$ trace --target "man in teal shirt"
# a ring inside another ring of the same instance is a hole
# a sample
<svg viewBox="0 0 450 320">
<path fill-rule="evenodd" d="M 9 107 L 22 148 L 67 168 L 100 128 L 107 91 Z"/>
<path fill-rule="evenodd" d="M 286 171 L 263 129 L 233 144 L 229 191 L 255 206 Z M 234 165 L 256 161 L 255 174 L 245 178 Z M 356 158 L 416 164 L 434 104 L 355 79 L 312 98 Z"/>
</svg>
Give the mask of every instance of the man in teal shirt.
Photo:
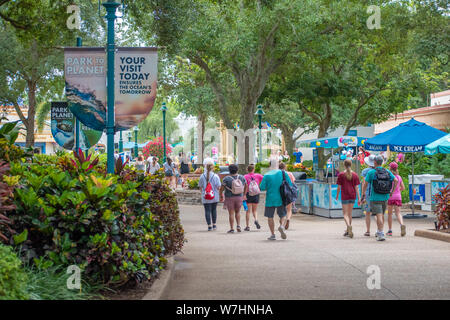
<svg viewBox="0 0 450 320">
<path fill-rule="evenodd" d="M 386 170 L 389 175 L 390 181 L 393 181 L 393 186 L 389 192 L 384 194 L 376 192 L 374 187 L 372 186 L 369 202 L 370 202 L 370 210 L 372 214 L 376 214 L 377 220 L 377 229 L 376 237 L 378 241 L 384 241 L 385 239 L 383 230 L 384 226 L 384 214 L 386 210 L 387 206 L 387 202 L 393 191 L 396 187 L 398 182 L 397 178 L 388 170 L 383 168 L 382 169 L 383 159 L 381 156 L 376 156 L 374 160 L 375 164 L 375 168 L 368 172 L 365 178 L 363 185 L 362 192 L 363 196 L 360 202 L 363 202 L 365 199 L 365 194 L 369 183 L 373 183 L 374 180 L 376 180 L 376 170 Z"/>
<path fill-rule="evenodd" d="M 275 224 L 273 218 L 276 209 L 278 215 L 280 219 L 280 225 L 278 229 L 283 240 L 287 238 L 284 227 L 285 223 L 286 213 L 286 209 L 283 205 L 281 196 L 280 189 L 283 179 L 282 170 L 276 169 L 265 174 L 262 181 L 260 185 L 261 191 L 266 190 L 266 195 L 265 210 L 264 214 L 268 219 L 268 223 L 271 235 L 267 240 L 276 240 L 274 229 Z M 285 174 L 286 181 L 288 181 L 289 185 L 293 185 L 292 184 L 287 174 Z M 270 161 L 276 161 L 275 159 Z M 277 165 L 273 167 L 279 167 Z"/>
</svg>

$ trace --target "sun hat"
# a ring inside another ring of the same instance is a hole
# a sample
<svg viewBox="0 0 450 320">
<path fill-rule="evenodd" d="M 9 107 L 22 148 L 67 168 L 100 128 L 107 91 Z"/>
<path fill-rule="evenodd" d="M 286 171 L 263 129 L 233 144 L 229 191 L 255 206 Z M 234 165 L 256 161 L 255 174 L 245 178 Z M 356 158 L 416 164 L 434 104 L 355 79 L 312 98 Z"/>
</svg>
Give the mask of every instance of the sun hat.
<svg viewBox="0 0 450 320">
<path fill-rule="evenodd" d="M 398 168 L 398 164 L 395 162 L 391 162 L 389 165 L 392 170 L 397 170 Z"/>
<path fill-rule="evenodd" d="M 208 165 L 209 164 L 215 165 L 213 164 L 215 164 L 213 159 L 211 158 L 208 158 L 204 159 L 204 166 Z"/>
<path fill-rule="evenodd" d="M 370 155 L 366 157 L 365 156 L 364 161 L 368 166 L 373 167 L 375 164 L 374 165 L 375 155 Z"/>
</svg>

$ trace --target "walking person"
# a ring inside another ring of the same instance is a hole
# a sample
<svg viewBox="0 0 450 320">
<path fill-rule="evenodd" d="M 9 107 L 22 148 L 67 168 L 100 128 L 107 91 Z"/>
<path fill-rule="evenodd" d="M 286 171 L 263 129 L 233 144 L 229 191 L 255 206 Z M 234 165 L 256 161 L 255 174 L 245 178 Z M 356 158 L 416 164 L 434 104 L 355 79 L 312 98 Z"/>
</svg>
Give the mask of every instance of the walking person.
<svg viewBox="0 0 450 320">
<path fill-rule="evenodd" d="M 147 173 L 151 175 L 155 174 L 159 169 L 160 171 L 160 166 L 158 162 L 156 157 L 152 157 L 151 161 L 148 163 L 147 168 Z"/>
<path fill-rule="evenodd" d="M 295 204 L 295 200 L 298 199 L 295 197 L 294 201 L 286 205 L 286 213 L 287 211 L 285 226 L 284 226 L 287 231 L 289 227 L 289 223 L 292 216 L 293 205 Z M 297 194 L 297 187 L 295 184 L 295 179 L 294 175 L 290 172 L 286 171 L 286 165 L 284 162 L 280 162 L 279 165 L 279 169 L 283 171 L 287 174 L 289 178 L 292 183 L 292 186 L 295 190 L 296 196 Z"/>
<path fill-rule="evenodd" d="M 341 194 L 341 198 L 343 214 L 344 220 L 346 224 L 346 230 L 343 236 L 347 236 L 353 239 L 352 222 L 352 213 L 356 198 L 358 198 L 358 203 L 362 202 L 361 201 L 358 186 L 360 182 L 358 175 L 352 171 L 352 160 L 347 158 L 344 162 L 345 171 L 340 173 L 337 178 L 337 186 L 338 184 L 336 199 L 337 201 L 339 198 L 339 193 Z"/>
<path fill-rule="evenodd" d="M 180 172 L 182 181 L 181 186 L 183 188 L 184 188 L 186 180 L 187 180 L 187 175 L 188 175 L 190 170 L 189 167 L 189 163 L 187 159 L 187 157 L 184 152 L 180 152 L 179 154 L 180 164 Z"/>
<path fill-rule="evenodd" d="M 286 218 L 286 209 L 283 203 L 280 190 L 284 179 L 290 185 L 292 184 L 289 178 L 285 179 L 286 174 L 279 170 L 279 165 L 278 160 L 271 158 L 271 168 L 275 168 L 274 169 L 265 174 L 260 185 L 260 190 L 266 190 L 266 198 L 264 216 L 268 218 L 268 223 L 271 234 L 267 240 L 276 240 L 275 231 L 274 215 L 276 210 L 280 224 L 278 230 L 280 232 L 282 240 L 287 238 L 284 226 Z"/>
<path fill-rule="evenodd" d="M 135 164 L 136 169 L 138 173 L 144 175 L 146 171 L 146 164 L 142 155 L 140 155 L 137 160 Z"/>
<path fill-rule="evenodd" d="M 249 223 L 250 219 L 250 213 L 252 213 L 254 219 L 254 223 L 259 230 L 261 227 L 258 221 L 257 212 L 257 208 L 259 203 L 260 195 L 260 188 L 259 186 L 263 178 L 261 174 L 254 173 L 255 168 L 254 165 L 250 165 L 246 168 L 248 173 L 243 177 L 247 180 L 246 181 L 248 187 L 247 189 L 248 191 L 243 199 L 246 200 L 248 207 L 246 214 L 246 226 L 245 231 L 250 231 Z"/>
<path fill-rule="evenodd" d="M 389 166 L 391 171 L 394 175 L 398 181 L 398 183 L 395 190 L 393 190 L 390 197 L 388 201 L 388 230 L 387 235 L 392 237 L 392 214 L 394 210 L 398 221 L 400 225 L 401 235 L 402 237 L 406 235 L 406 226 L 404 225 L 403 218 L 400 212 L 400 208 L 402 207 L 402 200 L 401 193 L 405 188 L 403 181 L 398 171 L 398 164 L 395 162 L 391 162 Z"/>
<path fill-rule="evenodd" d="M 383 157 L 378 155 L 374 158 L 375 168 L 371 170 L 366 174 L 362 192 L 363 194 L 361 202 L 365 200 L 365 195 L 368 185 L 372 183 L 372 188 L 370 198 L 370 211 L 377 216 L 377 224 L 376 241 L 385 241 L 384 228 L 384 216 L 387 206 L 387 202 L 393 191 L 397 188 L 398 180 L 392 173 L 392 172 L 382 167 L 383 161 Z"/>
<path fill-rule="evenodd" d="M 237 232 L 241 232 L 240 219 L 240 210 L 242 206 L 243 202 L 243 197 L 247 190 L 247 186 L 246 181 L 244 177 L 238 174 L 238 166 L 234 164 L 229 164 L 229 171 L 230 175 L 224 178 L 222 182 L 222 185 L 219 191 L 220 193 L 220 200 L 224 202 L 229 214 L 230 229 L 227 233 L 234 233 L 234 223 L 236 219 L 236 226 Z M 225 191 L 225 197 L 223 196 Z"/>
<path fill-rule="evenodd" d="M 175 168 L 175 164 L 170 157 L 167 157 L 166 161 L 163 165 L 164 170 L 166 179 L 169 181 L 169 185 L 174 191 L 176 188 L 176 183 Z"/>
<path fill-rule="evenodd" d="M 205 213 L 205 217 L 208 227 L 208 231 L 215 230 L 217 229 L 216 225 L 217 215 L 217 205 L 219 201 L 219 192 L 221 185 L 219 176 L 214 173 L 214 164 L 212 160 L 208 161 L 210 159 L 206 159 L 204 164 L 206 169 L 204 173 L 200 177 L 199 182 L 199 186 L 202 191 L 202 203 L 204 207 Z"/>
<path fill-rule="evenodd" d="M 372 188 L 371 184 L 369 184 L 365 193 L 365 198 L 364 196 L 365 201 L 361 203 L 361 207 L 365 215 L 366 231 L 363 236 L 370 236 L 371 215 L 372 215 L 371 211 L 370 210 L 370 205 L 369 201 Z M 368 172 L 375 168 L 374 159 L 375 159 L 375 155 L 368 155 L 370 156 L 364 158 L 364 163 L 369 166 L 368 167 L 362 170 L 361 175 L 364 180 L 367 175 Z"/>
</svg>

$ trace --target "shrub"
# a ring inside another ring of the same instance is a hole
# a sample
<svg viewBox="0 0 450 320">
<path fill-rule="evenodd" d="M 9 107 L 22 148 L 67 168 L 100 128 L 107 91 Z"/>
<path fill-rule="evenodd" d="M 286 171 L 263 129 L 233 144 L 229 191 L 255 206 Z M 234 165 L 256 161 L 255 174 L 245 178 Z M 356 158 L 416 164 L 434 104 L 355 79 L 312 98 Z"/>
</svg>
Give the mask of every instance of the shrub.
<svg viewBox="0 0 450 320">
<path fill-rule="evenodd" d="M 146 159 L 147 158 L 151 155 L 155 156 L 161 161 L 162 161 L 164 154 L 164 148 L 163 137 L 158 137 L 156 138 L 145 145 L 142 151 Z M 166 154 L 170 154 L 172 152 L 172 148 L 170 144 L 166 142 Z"/>
<path fill-rule="evenodd" d="M 438 221 L 437 228 L 439 231 L 442 226 L 445 230 L 450 227 L 450 186 L 448 185 L 438 191 L 441 191 L 433 196 L 436 203 L 435 211 L 434 212 L 436 216 Z"/>
<path fill-rule="evenodd" d="M 10 246 L 5 246 L 0 243 L 0 300 L 15 300 L 28 299 L 28 295 L 26 291 L 27 281 L 28 279 L 26 274 L 22 267 L 22 263 Z"/>
<path fill-rule="evenodd" d="M 198 189 L 199 187 L 199 179 L 187 179 L 188 189 Z"/>
<path fill-rule="evenodd" d="M 178 214 L 179 214 L 175 196 L 161 180 L 161 176 L 139 177 L 131 167 L 122 168 L 120 175 L 106 175 L 104 167 L 96 166 L 97 159 L 92 161 L 77 153 L 75 160 L 66 156 L 58 158 L 57 164 L 29 164 L 27 170 L 23 170 L 23 165 L 16 163 L 12 166 L 11 173 L 19 178 L 19 186 L 15 192 L 15 203 L 17 208 L 11 218 L 20 232 L 14 239 L 15 246 L 20 244 L 28 259 L 32 259 L 36 263 L 41 263 L 42 259 L 47 260 L 50 266 L 77 264 L 91 281 L 99 281 L 108 285 L 119 286 L 131 280 L 141 281 L 145 278 L 149 279 L 161 270 L 166 262 L 164 255 L 178 252 L 183 245 L 184 237 Z"/>
</svg>

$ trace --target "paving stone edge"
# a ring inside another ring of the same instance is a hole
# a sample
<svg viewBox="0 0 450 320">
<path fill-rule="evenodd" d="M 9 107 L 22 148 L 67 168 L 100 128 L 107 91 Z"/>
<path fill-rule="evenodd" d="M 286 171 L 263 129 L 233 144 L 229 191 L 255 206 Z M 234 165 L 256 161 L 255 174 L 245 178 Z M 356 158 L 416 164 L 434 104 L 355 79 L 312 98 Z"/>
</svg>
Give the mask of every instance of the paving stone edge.
<svg viewBox="0 0 450 320">
<path fill-rule="evenodd" d="M 448 234 L 431 230 L 422 230 L 418 229 L 417 231 L 416 229 L 414 235 L 416 236 L 437 240 L 448 242 L 450 243 L 450 234 Z"/>
<path fill-rule="evenodd" d="M 172 256 L 167 259 L 167 264 L 166 268 L 162 271 L 152 285 L 150 289 L 147 293 L 141 300 L 160 300 L 171 279 L 175 264 L 174 260 L 174 256 Z"/>
</svg>

